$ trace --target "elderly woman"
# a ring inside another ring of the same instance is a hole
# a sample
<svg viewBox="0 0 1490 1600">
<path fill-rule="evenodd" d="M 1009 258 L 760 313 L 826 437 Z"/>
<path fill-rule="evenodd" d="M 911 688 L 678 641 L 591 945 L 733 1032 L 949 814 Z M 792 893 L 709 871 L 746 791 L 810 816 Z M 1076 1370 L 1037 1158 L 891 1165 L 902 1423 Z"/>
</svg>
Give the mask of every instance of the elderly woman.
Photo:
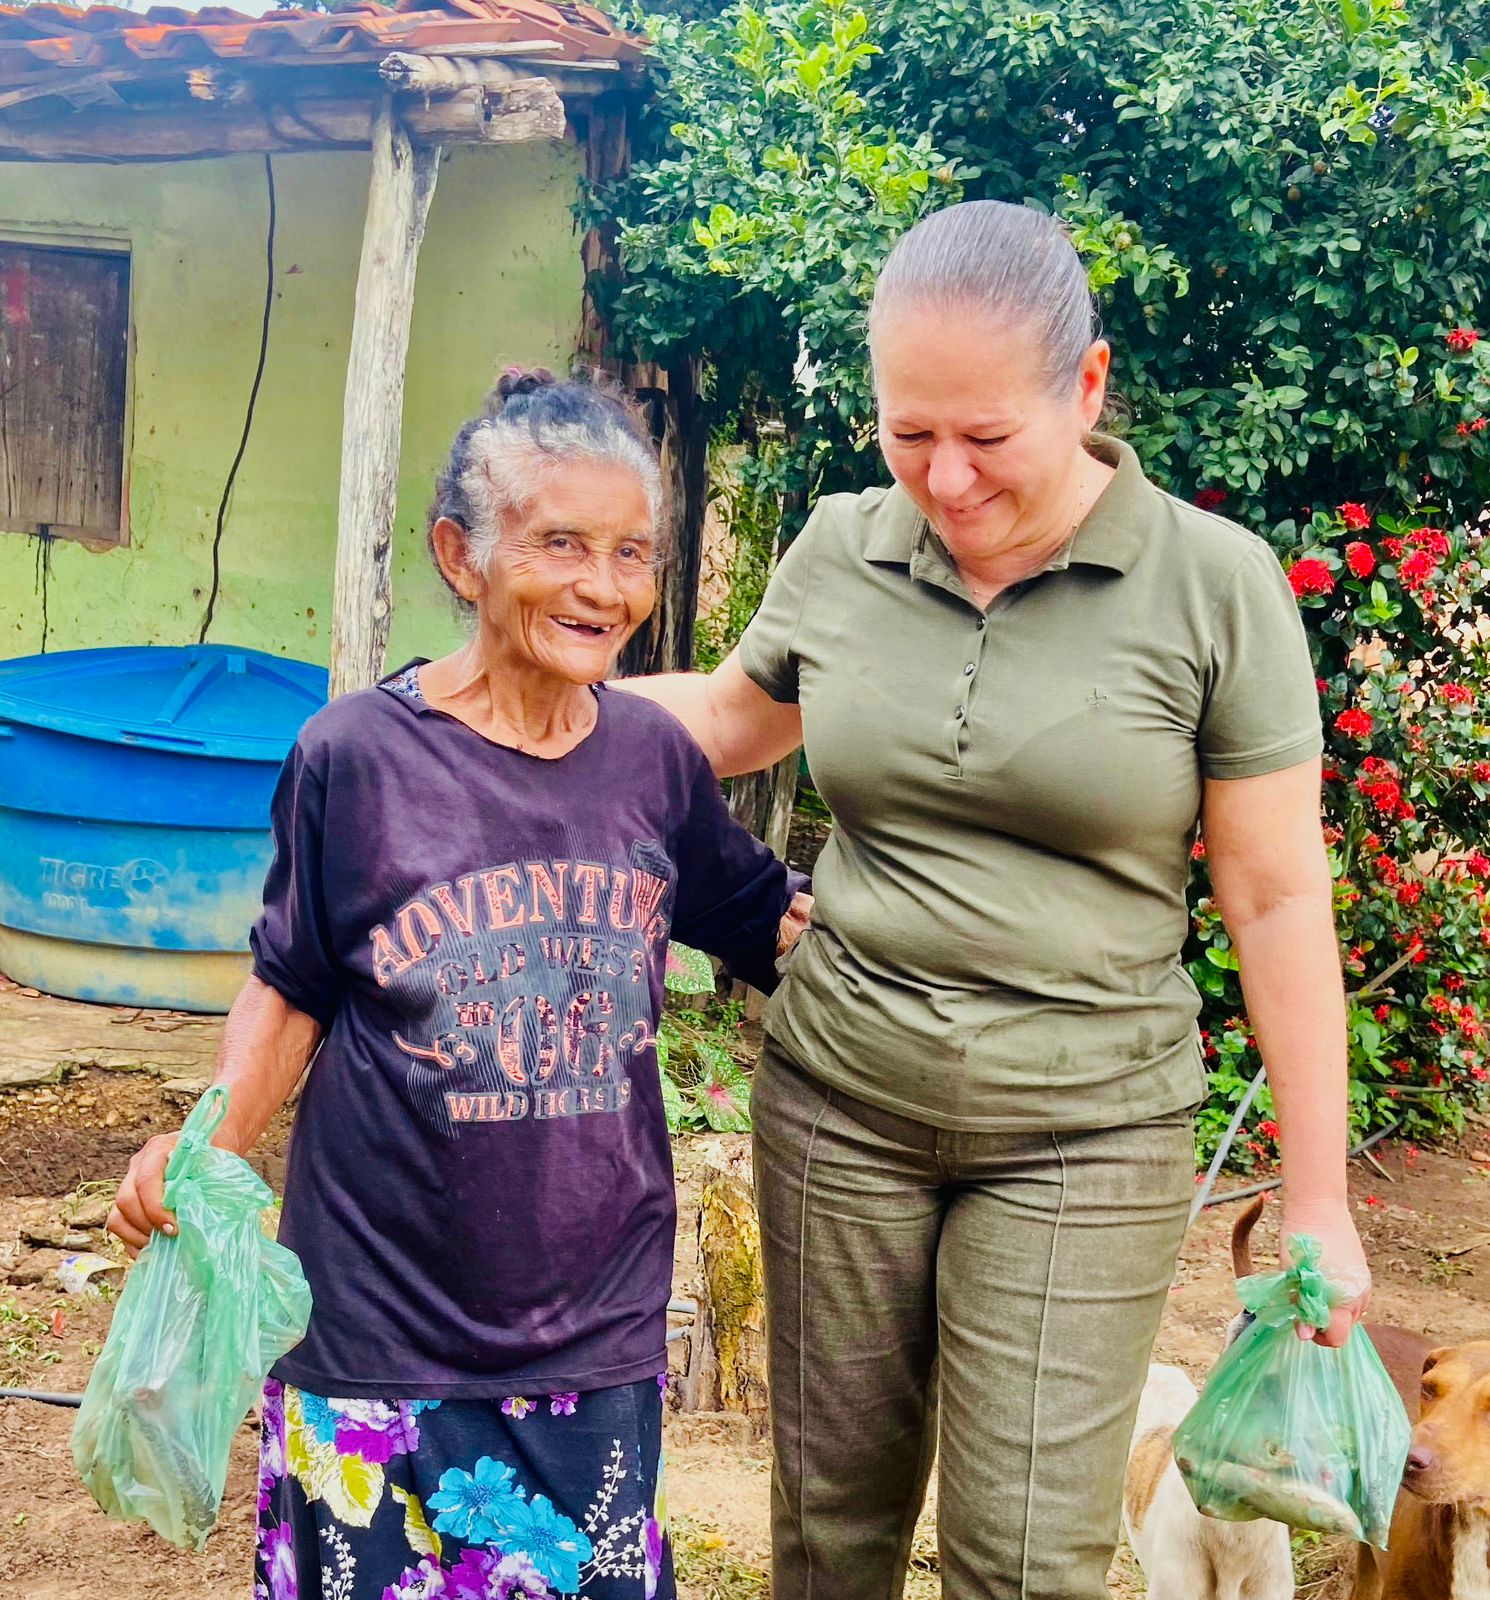
<svg viewBox="0 0 1490 1600">
<path fill-rule="evenodd" d="M 294 1123 L 280 1237 L 298 1253 L 315 1296 L 307 1339 L 278 1365 L 265 1393 L 257 1594 L 267 1600 L 518 1600 L 576 1594 L 601 1600 L 671 1600 L 660 1460 L 661 1393 L 674 1232 L 673 1178 L 654 1043 L 670 932 L 769 985 L 788 894 L 786 869 L 729 818 L 703 752 L 670 715 L 600 685 L 653 605 L 662 546 L 659 461 L 629 409 L 601 388 L 538 374 L 503 379 L 499 407 L 460 431 L 430 519 L 430 546 L 445 581 L 476 618 L 470 643 L 444 660 L 416 663 L 313 717 L 287 761 L 272 810 L 276 850 L 252 944 L 255 969 L 229 1019 L 218 1077 L 233 1093 L 219 1143 L 247 1153 L 312 1062 Z M 161 1204 L 161 1172 L 173 1139 L 156 1138 L 133 1160 L 109 1225 L 131 1247 L 173 1222 Z"/>
<path fill-rule="evenodd" d="M 835 825 L 815 874 L 816 910 L 771 1004 L 755 1102 L 775 1428 L 774 1592 L 785 1600 L 872 1600 L 899 1593 L 930 1463 L 940 1441 L 940 1564 L 947 1599 L 1099 1600 L 1115 1539 L 1129 1434 L 1194 1187 L 1191 1111 L 1205 1092 L 1195 992 L 1182 964 L 1188 864 L 1199 823 L 1269 1072 L 1284 1144 L 1284 1228 L 1321 1237 L 1327 1269 L 1354 1293 L 1321 1339 L 1337 1344 L 1361 1309 L 1370 1280 L 1346 1201 L 1345 1014 L 1319 813 L 1321 735 L 1309 655 L 1289 586 L 1265 542 L 1152 486 L 1129 447 L 1098 433 L 1109 362 L 1080 260 L 1054 221 L 1021 207 L 979 202 L 936 213 L 903 236 L 879 277 L 869 328 L 882 451 L 895 486 L 824 499 L 785 557 L 737 651 L 710 677 L 653 679 L 644 689 L 692 728 L 721 775 L 757 769 L 804 744 Z"/>
</svg>

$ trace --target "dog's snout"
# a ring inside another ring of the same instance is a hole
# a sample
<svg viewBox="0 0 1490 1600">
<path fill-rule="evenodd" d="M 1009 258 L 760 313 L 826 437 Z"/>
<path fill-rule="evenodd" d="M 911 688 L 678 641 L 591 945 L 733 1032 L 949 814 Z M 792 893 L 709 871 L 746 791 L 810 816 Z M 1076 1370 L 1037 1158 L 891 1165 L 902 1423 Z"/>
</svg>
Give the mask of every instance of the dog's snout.
<svg viewBox="0 0 1490 1600">
<path fill-rule="evenodd" d="M 1421 1444 L 1414 1444 L 1408 1453 L 1405 1469 L 1407 1476 L 1421 1475 L 1431 1471 L 1436 1464 L 1436 1458 L 1433 1452 L 1428 1446 Z"/>
</svg>

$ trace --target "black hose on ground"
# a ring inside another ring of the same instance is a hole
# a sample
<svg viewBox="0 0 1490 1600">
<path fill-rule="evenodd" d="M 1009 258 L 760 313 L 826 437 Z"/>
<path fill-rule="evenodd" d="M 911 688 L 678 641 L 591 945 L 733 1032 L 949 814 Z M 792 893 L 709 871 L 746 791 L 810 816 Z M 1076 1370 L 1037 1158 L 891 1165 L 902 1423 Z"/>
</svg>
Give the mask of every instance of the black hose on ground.
<svg viewBox="0 0 1490 1600">
<path fill-rule="evenodd" d="M 20 1388 L 0 1387 L 0 1399 L 12 1399 L 27 1400 L 61 1407 L 76 1408 L 81 1406 L 83 1394 L 67 1394 Z"/>
</svg>

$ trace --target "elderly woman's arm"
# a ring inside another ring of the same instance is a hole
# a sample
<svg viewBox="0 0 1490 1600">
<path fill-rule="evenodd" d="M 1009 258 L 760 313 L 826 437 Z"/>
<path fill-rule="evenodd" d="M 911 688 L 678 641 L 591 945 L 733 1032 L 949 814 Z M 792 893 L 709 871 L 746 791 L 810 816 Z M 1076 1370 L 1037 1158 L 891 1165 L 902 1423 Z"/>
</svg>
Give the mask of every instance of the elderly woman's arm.
<svg viewBox="0 0 1490 1600">
<path fill-rule="evenodd" d="M 322 1033 L 320 1022 L 297 1009 L 258 977 L 250 977 L 229 1013 L 214 1082 L 230 1088 L 228 1112 L 212 1143 L 245 1156 L 293 1091 L 317 1049 Z M 134 1156 L 117 1193 L 107 1227 L 131 1249 L 143 1248 L 152 1230 L 174 1231 L 174 1220 L 162 1200 L 165 1167 L 179 1135 L 156 1135 Z"/>
<path fill-rule="evenodd" d="M 734 652 L 712 674 L 678 673 L 616 681 L 612 687 L 643 696 L 664 707 L 681 721 L 706 754 L 717 777 L 724 778 L 769 768 L 794 750 L 802 743 L 801 713 L 798 704 L 774 701 L 745 672 Z"/>
<path fill-rule="evenodd" d="M 1282 1148 L 1284 1237 L 1303 1232 L 1321 1239 L 1327 1275 L 1353 1291 L 1353 1299 L 1339 1309 L 1321 1343 L 1341 1344 L 1369 1297 L 1370 1275 L 1350 1210 L 1346 1186 L 1347 1114 L 1346 1017 L 1329 873 L 1319 814 L 1320 763 L 1316 760 L 1261 777 L 1205 781 L 1203 819 L 1207 858 L 1221 911 L 1238 953 L 1244 992 L 1274 1098 Z"/>
<path fill-rule="evenodd" d="M 800 935 L 810 913 L 810 899 L 799 892 L 807 880 L 791 871 L 766 846 L 730 816 L 717 782 L 706 762 L 695 757 L 696 771 L 692 779 L 688 812 L 673 849 L 679 880 L 671 930 L 673 937 L 723 960 L 733 975 L 768 994 L 776 985 L 775 959 Z"/>
</svg>

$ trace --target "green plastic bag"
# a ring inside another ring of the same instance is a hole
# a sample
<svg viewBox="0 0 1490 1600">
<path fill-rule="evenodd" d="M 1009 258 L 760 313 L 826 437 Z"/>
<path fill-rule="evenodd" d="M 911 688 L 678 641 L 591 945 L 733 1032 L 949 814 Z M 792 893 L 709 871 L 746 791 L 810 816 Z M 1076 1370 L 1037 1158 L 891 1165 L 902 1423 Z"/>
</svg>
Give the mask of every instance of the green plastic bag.
<svg viewBox="0 0 1490 1600">
<path fill-rule="evenodd" d="M 1286 1272 L 1257 1275 L 1238 1281 L 1238 1295 L 1254 1319 L 1219 1359 L 1197 1404 L 1174 1433 L 1174 1459 L 1197 1507 L 1205 1515 L 1233 1522 L 1268 1517 L 1295 1528 L 1348 1536 L 1384 1549 L 1410 1443 L 1410 1425 L 1400 1398 L 1364 1328 L 1355 1327 L 1343 1348 L 1330 1348 L 1298 1338 L 1295 1326 L 1327 1327 L 1332 1307 L 1347 1297 L 1345 1291 L 1328 1284 L 1319 1269 L 1321 1245 L 1302 1234 L 1290 1242 L 1291 1267 Z"/>
<path fill-rule="evenodd" d="M 259 1217 L 274 1198 L 244 1159 L 209 1144 L 227 1112 L 228 1090 L 214 1085 L 190 1113 L 166 1169 L 163 1199 L 178 1221 L 177 1235 L 154 1234 L 127 1276 L 104 1347 L 94 1367 L 72 1435 L 73 1460 L 85 1484 L 105 1514 L 128 1521 L 142 1520 L 176 1546 L 200 1549 L 217 1516 L 232 1442 L 273 1363 L 304 1336 L 310 1312 L 310 1291 L 294 1254 L 262 1233 Z"/>
</svg>

